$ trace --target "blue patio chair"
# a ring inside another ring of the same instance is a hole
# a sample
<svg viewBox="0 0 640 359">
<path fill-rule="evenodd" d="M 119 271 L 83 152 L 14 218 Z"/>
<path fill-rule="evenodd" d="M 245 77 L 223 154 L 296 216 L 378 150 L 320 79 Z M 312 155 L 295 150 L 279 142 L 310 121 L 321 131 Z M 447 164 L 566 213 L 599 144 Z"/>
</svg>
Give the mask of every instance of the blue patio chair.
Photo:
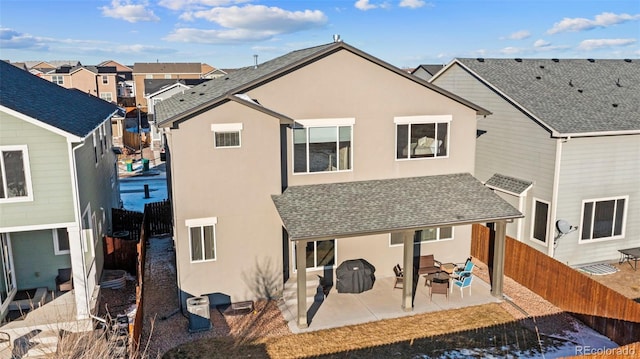
<svg viewBox="0 0 640 359">
<path fill-rule="evenodd" d="M 461 272 L 460 276 L 456 279 L 453 280 L 453 285 L 459 287 L 461 291 L 461 296 L 463 299 L 463 289 L 469 287 L 469 295 L 471 295 L 471 288 L 470 288 L 473 278 L 473 276 L 471 272 Z M 453 291 L 453 286 L 452 289 Z"/>
<path fill-rule="evenodd" d="M 460 270 L 455 269 L 452 275 L 455 278 L 460 277 L 461 274 L 465 272 L 469 272 L 470 273 L 473 271 L 474 265 L 470 256 L 466 261 L 463 268 Z"/>
</svg>

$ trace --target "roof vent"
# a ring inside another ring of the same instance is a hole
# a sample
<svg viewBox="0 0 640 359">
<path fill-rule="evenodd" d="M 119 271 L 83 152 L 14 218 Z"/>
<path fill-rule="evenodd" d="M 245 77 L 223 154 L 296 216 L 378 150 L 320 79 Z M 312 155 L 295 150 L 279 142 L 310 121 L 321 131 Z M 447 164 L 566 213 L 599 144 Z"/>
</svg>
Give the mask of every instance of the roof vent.
<svg viewBox="0 0 640 359">
<path fill-rule="evenodd" d="M 334 34 L 333 37 L 333 41 L 334 43 L 341 42 L 342 42 L 341 38 L 339 34 Z"/>
<path fill-rule="evenodd" d="M 552 61 L 557 63 L 558 61 L 559 63 L 559 59 L 555 58 L 552 58 Z"/>
<path fill-rule="evenodd" d="M 624 59 L 624 61 L 628 63 L 632 62 L 632 60 L 630 59 Z"/>
<path fill-rule="evenodd" d="M 612 105 L 615 109 L 616 107 L 617 109 L 618 105 L 617 103 L 613 103 Z"/>
<path fill-rule="evenodd" d="M 518 62 L 522 62 L 522 59 L 520 58 L 515 58 L 515 61 Z"/>
<path fill-rule="evenodd" d="M 185 100 L 183 99 L 179 99 L 179 102 L 183 102 Z"/>
<path fill-rule="evenodd" d="M 204 93 L 200 92 L 202 93 L 199 93 L 200 96 L 204 95 Z"/>
<path fill-rule="evenodd" d="M 256 54 L 253 55 L 254 59 L 254 69 L 257 69 L 258 67 L 258 55 Z"/>
<path fill-rule="evenodd" d="M 578 89 L 579 94 L 580 93 L 583 93 L 583 90 L 582 89 Z"/>
<path fill-rule="evenodd" d="M 618 78 L 616 82 L 616 86 L 618 87 L 622 87 L 622 85 L 620 83 L 620 79 Z"/>
<path fill-rule="evenodd" d="M 541 76 L 536 76 L 536 79 L 539 80 L 541 79 Z"/>
<path fill-rule="evenodd" d="M 590 61 L 588 62 L 594 63 L 595 61 L 595 59 L 590 58 L 586 60 Z"/>
<path fill-rule="evenodd" d="M 572 80 L 569 81 L 569 86 L 571 87 L 575 86 L 572 84 Z"/>
<path fill-rule="evenodd" d="M 546 67 L 543 65 L 538 66 L 541 68 L 539 69 L 543 69 Z"/>
<path fill-rule="evenodd" d="M 484 62 L 484 58 L 477 58 L 477 61 L 480 62 Z"/>
</svg>

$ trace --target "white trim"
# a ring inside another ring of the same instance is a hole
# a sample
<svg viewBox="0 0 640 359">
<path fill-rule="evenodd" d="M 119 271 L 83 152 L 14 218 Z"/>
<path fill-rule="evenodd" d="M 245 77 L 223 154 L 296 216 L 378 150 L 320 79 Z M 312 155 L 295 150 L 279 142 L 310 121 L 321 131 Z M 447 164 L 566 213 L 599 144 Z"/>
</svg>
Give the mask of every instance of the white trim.
<svg viewBox="0 0 640 359">
<path fill-rule="evenodd" d="M 410 124 L 431 123 L 441 123 L 445 122 L 450 123 L 452 120 L 452 115 L 420 115 L 416 116 L 400 116 L 394 117 L 394 124 Z"/>
<path fill-rule="evenodd" d="M 299 119 L 295 120 L 295 124 L 299 124 L 306 128 L 307 127 L 319 127 L 342 126 L 353 126 L 355 123 L 355 118 L 351 117 L 347 118 L 329 118 L 307 119 Z"/>
<path fill-rule="evenodd" d="M 530 218 L 532 218 L 530 228 L 529 239 L 533 242 L 539 245 L 548 246 L 551 239 L 555 233 L 549 232 L 549 224 L 551 220 L 551 202 L 547 201 L 534 197 L 532 198 L 531 211 Z M 544 242 L 534 237 L 534 233 L 536 217 L 536 202 L 547 204 L 546 232 L 546 237 L 544 238 Z"/>
<path fill-rule="evenodd" d="M 67 138 L 68 142 L 78 142 L 83 141 L 81 137 L 71 134 L 56 127 L 45 123 L 36 119 L 21 113 L 8 108 L 4 106 L 0 105 L 0 110 L 10 115 L 42 128 L 49 131 Z"/>
<path fill-rule="evenodd" d="M 24 226 L 4 227 L 0 227 L 0 232 L 4 233 L 13 232 L 21 232 L 30 231 L 43 230 L 47 230 L 55 228 L 68 227 L 78 225 L 74 222 L 66 222 L 62 223 L 54 223 L 46 224 L 30 225 Z"/>
<path fill-rule="evenodd" d="M 10 280 L 13 287 L 8 293 L 4 303 L 0 303 L 0 312 L 4 312 L 7 309 L 13 298 L 17 292 L 17 288 L 15 276 L 15 272 L 16 272 L 13 261 L 13 257 L 10 233 L 0 233 L 0 236 L 4 236 L 6 240 L 7 248 L 8 253 L 6 257 L 8 261 L 8 265 L 11 271 Z M 2 245 L 2 241 L 0 238 L 0 255 L 1 257 L 3 252 L 1 247 Z M 0 262 L 0 270 L 4 271 L 6 269 L 2 266 L 2 262 Z M 3 276 L 5 278 L 5 282 L 2 286 L 6 286 L 6 271 Z M 4 261 L 4 258 L 0 259 Z"/>
<path fill-rule="evenodd" d="M 556 145 L 554 171 L 552 186 L 552 191 L 550 213 L 550 220 L 548 224 L 548 234 L 552 234 L 552 238 L 555 238 L 555 223 L 557 216 L 557 208 L 559 193 L 560 179 L 560 175 L 562 155 L 563 139 L 556 139 Z M 556 244 L 547 246 L 548 250 L 547 251 L 548 256 L 553 258 L 555 250 Z"/>
<path fill-rule="evenodd" d="M 185 220 L 185 226 L 188 227 L 202 226 L 203 225 L 217 224 L 217 217 L 207 217 L 209 218 L 205 218 L 189 219 Z"/>
<path fill-rule="evenodd" d="M 242 131 L 243 129 L 243 124 L 241 123 L 225 123 L 223 124 L 211 124 L 211 131 L 216 132 L 231 132 Z"/>
<path fill-rule="evenodd" d="M 66 250 L 60 250 L 59 243 L 58 230 L 61 229 L 67 230 L 67 228 L 55 228 L 50 231 L 52 231 L 52 235 L 54 247 L 54 254 L 57 255 L 69 254 L 70 252 L 70 248 Z M 69 241 L 69 237 L 67 234 L 67 238 Z"/>
<path fill-rule="evenodd" d="M 217 261 L 218 254 L 217 251 L 217 237 L 216 233 L 217 217 L 209 217 L 207 218 L 189 219 L 185 220 L 185 224 L 187 228 L 187 234 L 189 246 L 189 263 L 197 263 L 212 262 Z M 193 253 L 191 233 L 191 228 L 201 228 L 201 240 L 203 255 L 202 259 L 193 260 Z M 214 256 L 210 259 L 206 259 L 204 251 L 205 247 L 204 240 L 204 228 L 209 226 L 213 227 L 213 252 Z"/>
<path fill-rule="evenodd" d="M 25 184 L 27 191 L 27 196 L 13 197 L 0 198 L 0 203 L 30 202 L 34 200 L 33 188 L 32 184 L 28 146 L 26 145 L 2 145 L 0 148 L 0 163 L 3 167 L 1 172 L 4 177 L 6 172 L 4 169 L 4 157 L 1 153 L 4 151 L 22 151 L 23 169 L 25 176 Z M 4 179 L 2 177 L 0 185 L 4 187 Z M 4 190 L 4 195 L 8 196 L 6 187 Z"/>
<path fill-rule="evenodd" d="M 623 196 L 596 198 L 582 200 L 581 208 L 580 221 L 578 243 L 583 244 L 599 242 L 611 240 L 621 239 L 625 237 L 627 216 L 629 201 L 629 195 Z M 602 202 L 612 200 L 615 202 L 611 231 L 615 232 L 615 220 L 617 209 L 618 211 L 617 201 L 623 199 L 624 199 L 624 210 L 622 220 L 622 227 L 619 235 L 612 234 L 610 237 L 592 238 L 595 215 L 595 206 L 598 202 Z M 591 219 L 590 238 L 588 239 L 583 239 L 582 235 L 584 228 L 584 209 L 585 203 L 593 203 L 593 206 Z"/>
</svg>

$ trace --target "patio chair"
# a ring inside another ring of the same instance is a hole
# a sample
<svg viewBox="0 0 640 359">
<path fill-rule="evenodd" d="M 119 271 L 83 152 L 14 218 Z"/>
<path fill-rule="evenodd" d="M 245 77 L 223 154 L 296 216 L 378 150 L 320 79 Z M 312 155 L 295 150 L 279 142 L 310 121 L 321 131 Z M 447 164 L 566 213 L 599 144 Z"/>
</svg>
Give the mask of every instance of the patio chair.
<svg viewBox="0 0 640 359">
<path fill-rule="evenodd" d="M 472 273 L 474 267 L 474 263 L 472 261 L 472 257 L 469 257 L 466 261 L 463 268 L 460 270 L 455 269 L 453 273 L 452 272 L 452 277 L 457 278 L 463 273 L 466 272 Z"/>
<path fill-rule="evenodd" d="M 471 272 L 461 272 L 460 276 L 458 278 L 453 280 L 453 285 L 450 290 L 453 291 L 453 286 L 455 286 L 459 287 L 461 292 L 461 296 L 463 299 L 463 289 L 468 287 L 469 289 L 469 295 L 471 295 L 471 288 L 470 288 L 473 278 L 473 276 Z"/>
<path fill-rule="evenodd" d="M 419 256 L 418 275 L 427 274 L 431 274 L 436 273 L 441 271 L 440 264 L 441 266 L 441 262 L 434 259 L 434 255 L 430 254 L 430 255 Z"/>
<path fill-rule="evenodd" d="M 69 291 L 73 289 L 73 285 L 72 268 L 59 268 L 58 271 L 58 275 L 56 278 L 56 287 L 57 291 Z"/>
<path fill-rule="evenodd" d="M 399 288 L 401 289 L 404 282 L 404 274 L 399 264 L 397 264 L 393 269 L 395 274 L 395 278 L 394 289 Z"/>
</svg>

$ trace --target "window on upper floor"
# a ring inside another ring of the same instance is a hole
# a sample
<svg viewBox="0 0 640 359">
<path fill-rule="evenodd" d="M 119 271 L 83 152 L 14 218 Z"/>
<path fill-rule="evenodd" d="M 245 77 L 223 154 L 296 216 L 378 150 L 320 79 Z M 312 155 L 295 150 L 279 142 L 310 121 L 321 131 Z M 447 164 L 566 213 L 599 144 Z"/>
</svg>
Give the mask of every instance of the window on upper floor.
<svg viewBox="0 0 640 359">
<path fill-rule="evenodd" d="M 331 172 L 338 171 L 348 171 L 352 169 L 353 127 L 356 119 L 350 118 L 343 119 L 301 120 L 296 121 L 296 126 L 293 130 L 293 173 L 299 173 Z"/>
<path fill-rule="evenodd" d="M 440 227 L 436 228 L 427 228 L 414 231 L 414 243 L 439 241 L 453 239 L 453 227 Z M 403 245 L 403 238 L 402 233 L 392 233 L 390 237 L 390 246 Z"/>
<path fill-rule="evenodd" d="M 61 75 L 52 75 L 51 80 L 51 82 L 55 83 L 59 85 L 63 85 L 64 83 L 64 77 Z"/>
<path fill-rule="evenodd" d="M 241 147 L 241 132 L 243 128 L 242 123 L 229 123 L 225 124 L 212 124 L 211 129 L 214 134 L 214 148 L 237 148 Z"/>
<path fill-rule="evenodd" d="M 171 79 L 172 77 L 172 75 L 170 74 L 164 74 L 164 78 L 167 79 Z"/>
<path fill-rule="evenodd" d="M 626 217 L 626 205 L 628 201 L 628 195 L 621 197 L 585 200 L 582 204 L 581 235 L 581 242 L 586 242 L 594 240 L 611 239 L 623 238 L 624 236 Z"/>
<path fill-rule="evenodd" d="M 215 227 L 217 223 L 217 217 L 211 217 L 209 218 L 191 219 L 185 221 L 185 225 L 188 227 L 191 262 L 195 262 L 216 261 L 216 244 Z"/>
<path fill-rule="evenodd" d="M 33 200 L 32 186 L 29 162 L 28 149 L 26 145 L 11 145 L 7 146 L 0 146 L 0 166 L 2 178 L 2 186 L 0 186 L 0 202 L 11 202 L 28 201 Z"/>
<path fill-rule="evenodd" d="M 108 102 L 112 102 L 113 101 L 113 97 L 111 92 L 101 92 L 100 94 L 100 98 Z"/>
<path fill-rule="evenodd" d="M 449 131 L 452 115 L 439 115 L 437 116 L 415 116 L 397 117 L 393 119 L 396 126 L 396 160 L 425 158 L 444 157 L 448 156 L 449 150 Z"/>
<path fill-rule="evenodd" d="M 102 84 L 106 84 L 105 85 L 109 83 L 109 80 L 107 75 L 102 75 Z"/>
<path fill-rule="evenodd" d="M 66 228 L 52 229 L 53 234 L 53 238 L 54 250 L 55 255 L 61 255 L 70 253 L 70 249 L 68 232 Z"/>
<path fill-rule="evenodd" d="M 547 243 L 547 231 L 549 216 L 549 203 L 534 198 L 533 209 L 532 234 L 532 238 L 543 243 Z"/>
</svg>

